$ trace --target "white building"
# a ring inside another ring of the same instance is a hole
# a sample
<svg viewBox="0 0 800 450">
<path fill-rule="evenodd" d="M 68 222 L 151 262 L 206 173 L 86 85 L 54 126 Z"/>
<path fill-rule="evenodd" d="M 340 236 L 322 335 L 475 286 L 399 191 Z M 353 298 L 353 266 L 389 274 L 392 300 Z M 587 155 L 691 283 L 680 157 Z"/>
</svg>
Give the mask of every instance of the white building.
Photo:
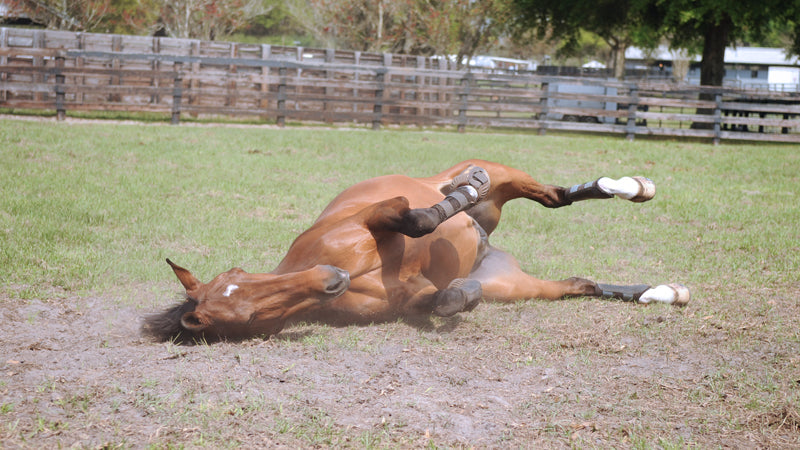
<svg viewBox="0 0 800 450">
<path fill-rule="evenodd" d="M 783 48 L 740 47 L 738 48 L 727 48 L 725 52 L 725 63 L 726 73 L 724 79 L 724 85 L 749 89 L 760 89 L 776 91 L 800 92 L 800 60 L 795 56 L 788 56 Z M 700 76 L 700 55 L 689 57 L 684 50 L 669 50 L 666 46 L 662 46 L 652 52 L 648 53 L 638 48 L 632 47 L 626 50 L 626 68 L 639 69 L 661 68 L 665 75 L 671 76 L 678 60 L 688 62 L 689 66 L 688 75 L 682 80 L 694 84 L 699 84 Z"/>
</svg>

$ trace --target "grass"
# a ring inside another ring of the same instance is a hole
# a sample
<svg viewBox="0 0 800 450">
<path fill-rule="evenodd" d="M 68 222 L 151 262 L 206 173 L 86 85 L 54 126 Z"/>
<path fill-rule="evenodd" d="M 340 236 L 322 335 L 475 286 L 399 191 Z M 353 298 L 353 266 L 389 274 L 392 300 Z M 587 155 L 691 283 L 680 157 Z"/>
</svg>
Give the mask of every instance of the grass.
<svg viewBox="0 0 800 450">
<path fill-rule="evenodd" d="M 3 163 L 0 179 L 6 188 L 0 204 L 2 286 L 23 296 L 34 294 L 37 286 L 53 286 L 68 290 L 104 290 L 124 283 L 149 283 L 169 277 L 162 260 L 168 256 L 208 277 L 237 264 L 249 270 L 268 270 L 277 263 L 291 241 L 338 191 L 355 182 L 376 175 L 395 172 L 424 176 L 465 158 L 477 157 L 495 160 L 526 168 L 541 180 L 566 185 L 603 175 L 615 177 L 639 172 L 657 180 L 659 200 L 634 209 L 621 202 L 589 202 L 565 210 L 547 211 L 519 201 L 508 209 L 494 242 L 514 252 L 526 268 L 547 278 L 576 274 L 623 282 L 636 282 L 612 264 L 646 265 L 658 282 L 672 277 L 690 283 L 722 281 L 748 284 L 797 281 L 800 234 L 791 224 L 800 217 L 796 200 L 798 155 L 793 146 L 721 146 L 645 141 L 630 143 L 614 138 L 579 137 L 573 138 L 519 135 L 302 130 L 276 130 L 115 125 L 72 125 L 8 120 L 0 122 Z"/>
<path fill-rule="evenodd" d="M 619 200 L 585 202 L 553 211 L 519 200 L 508 205 L 492 242 L 516 255 L 524 268 L 546 279 L 582 276 L 610 283 L 683 282 L 694 291 L 689 308 L 628 308 L 612 302 L 528 302 L 479 308 L 455 322 L 439 319 L 411 331 L 404 323 L 339 328 L 305 324 L 268 341 L 183 348 L 167 343 L 162 351 L 136 347 L 154 359 L 143 362 L 159 372 L 140 374 L 135 364 L 112 373 L 118 385 L 88 384 L 69 391 L 61 376 L 43 370 L 31 376 L 30 400 L 11 397 L 19 378 L 2 375 L 0 396 L 1 438 L 10 436 L 36 443 L 60 433 L 92 433 L 89 422 L 127 431 L 108 434 L 109 443 L 131 441 L 124 414 L 132 409 L 156 421 L 149 438 L 164 425 L 154 447 L 253 445 L 250 434 L 301 446 L 354 446 L 373 448 L 454 444 L 408 430 L 420 428 L 394 403 L 395 417 L 374 417 L 375 428 L 341 427 L 336 395 L 316 397 L 315 388 L 354 385 L 363 404 L 341 397 L 351 408 L 362 408 L 402 391 L 420 412 L 445 394 L 465 393 L 493 408 L 474 383 L 484 377 L 491 386 L 522 385 L 531 391 L 505 397 L 519 419 L 534 428 L 507 428 L 502 436 L 515 446 L 537 437 L 581 447 L 595 447 L 599 433 L 611 446 L 681 448 L 712 442 L 701 437 L 725 433 L 768 435 L 772 430 L 799 426 L 797 383 L 800 378 L 798 318 L 800 286 L 799 152 L 791 145 L 711 145 L 683 142 L 554 135 L 303 129 L 241 128 L 1 120 L 0 125 L 0 297 L 30 303 L 16 325 L 46 326 L 54 312 L 37 309 L 36 302 L 95 295 L 119 302 L 118 306 L 151 309 L 165 306 L 178 285 L 163 259 L 167 257 L 194 271 L 203 282 L 235 265 L 250 271 L 268 271 L 277 264 L 291 242 L 338 192 L 357 181 L 389 172 L 425 176 L 466 158 L 484 158 L 523 168 L 544 182 L 569 185 L 605 176 L 644 175 L 656 180 L 656 200 L 636 206 Z M 112 361 L 120 338 L 99 340 L 94 349 Z M 336 366 L 342 357 L 382 362 L 376 365 Z M 394 352 L 407 361 L 398 372 L 383 359 Z M 661 372 L 677 359 L 686 374 Z M 30 370 L 24 362 L 2 372 Z M 74 310 L 87 315 L 93 311 L 78 304 Z M 153 293 L 154 300 L 141 300 L 142 291 Z M 223 377 L 207 375 L 222 367 Z M 47 408 L 62 412 L 58 421 Z"/>
</svg>

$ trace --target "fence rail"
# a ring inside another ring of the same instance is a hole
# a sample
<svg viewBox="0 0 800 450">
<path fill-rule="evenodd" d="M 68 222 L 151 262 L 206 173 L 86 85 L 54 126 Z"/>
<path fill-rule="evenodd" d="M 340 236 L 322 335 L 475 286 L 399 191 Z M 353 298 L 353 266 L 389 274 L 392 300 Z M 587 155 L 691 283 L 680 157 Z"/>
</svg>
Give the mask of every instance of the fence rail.
<svg viewBox="0 0 800 450">
<path fill-rule="evenodd" d="M 457 70 L 445 59 L 305 48 L 146 37 L 0 28 L 0 108 L 15 109 L 55 110 L 61 120 L 68 111 L 105 111 L 158 112 L 170 114 L 174 124 L 184 115 L 256 116 L 283 125 L 287 120 L 369 124 L 375 129 L 388 124 L 436 125 L 457 127 L 528 128 L 544 133 L 553 130 L 623 134 L 629 139 L 650 135 L 707 138 L 716 143 L 723 139 L 800 142 L 800 95 L 646 82 L 636 83 L 576 77 L 556 77 L 516 73 L 483 73 Z"/>
</svg>

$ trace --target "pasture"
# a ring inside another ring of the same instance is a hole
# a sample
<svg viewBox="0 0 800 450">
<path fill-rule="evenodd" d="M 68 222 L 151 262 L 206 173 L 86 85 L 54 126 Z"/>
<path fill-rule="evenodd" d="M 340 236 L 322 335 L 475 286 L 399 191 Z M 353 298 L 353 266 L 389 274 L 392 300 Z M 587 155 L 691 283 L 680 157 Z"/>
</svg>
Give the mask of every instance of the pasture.
<svg viewBox="0 0 800 450">
<path fill-rule="evenodd" d="M 607 137 L 340 129 L 151 125 L 0 118 L 0 443 L 5 448 L 81 447 L 124 448 L 270 447 L 441 448 L 575 447 L 579 448 L 796 447 L 800 444 L 800 157 L 797 145 L 721 145 Z M 526 270 L 546 280 L 580 276 L 606 283 L 686 283 L 694 298 L 686 308 L 585 299 L 505 305 L 482 303 L 471 313 L 421 322 L 399 322 L 339 328 L 314 324 L 294 326 L 271 338 L 190 346 L 153 343 L 139 336 L 140 317 L 180 300 L 181 287 L 164 259 L 189 267 L 203 282 L 235 265 L 252 272 L 272 270 L 293 240 L 338 192 L 359 180 L 391 172 L 426 177 L 468 157 L 488 159 L 524 169 L 542 182 L 567 186 L 605 176 L 646 175 L 657 183 L 656 199 L 640 205 L 620 200 L 586 201 L 553 211 L 519 199 L 509 204 L 491 242 L 515 254 Z"/>
</svg>

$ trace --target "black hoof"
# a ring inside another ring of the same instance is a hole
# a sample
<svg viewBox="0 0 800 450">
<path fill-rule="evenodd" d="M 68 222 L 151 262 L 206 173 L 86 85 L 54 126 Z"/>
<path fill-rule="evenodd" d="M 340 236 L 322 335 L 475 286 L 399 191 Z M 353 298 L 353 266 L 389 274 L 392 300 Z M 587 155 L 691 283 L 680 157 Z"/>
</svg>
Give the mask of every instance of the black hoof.
<svg viewBox="0 0 800 450">
<path fill-rule="evenodd" d="M 467 303 L 467 295 L 463 290 L 456 288 L 449 288 L 437 292 L 435 297 L 433 313 L 438 316 L 443 317 L 449 317 L 464 310 Z"/>
</svg>

